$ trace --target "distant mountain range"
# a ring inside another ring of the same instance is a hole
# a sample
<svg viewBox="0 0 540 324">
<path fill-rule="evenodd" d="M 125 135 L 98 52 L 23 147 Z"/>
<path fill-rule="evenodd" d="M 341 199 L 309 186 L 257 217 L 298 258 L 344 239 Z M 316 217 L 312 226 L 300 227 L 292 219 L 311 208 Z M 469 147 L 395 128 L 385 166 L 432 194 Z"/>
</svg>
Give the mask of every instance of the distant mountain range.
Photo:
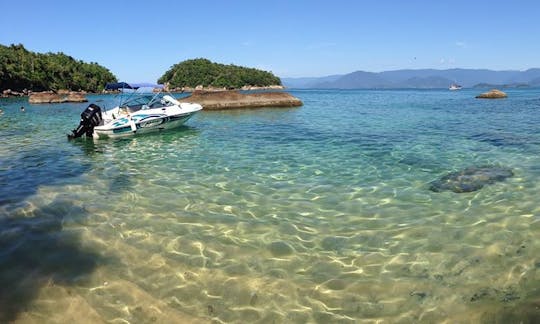
<svg viewBox="0 0 540 324">
<path fill-rule="evenodd" d="M 448 88 L 453 82 L 465 87 L 533 87 L 540 86 L 540 68 L 534 68 L 523 71 L 510 70 L 498 71 L 483 69 L 449 69 L 443 70 L 429 69 L 384 71 L 376 73 L 372 72 L 358 71 L 343 75 L 334 75 L 322 77 L 300 78 L 281 78 L 283 85 L 289 88 L 339 89 L 387 88 Z"/>
</svg>

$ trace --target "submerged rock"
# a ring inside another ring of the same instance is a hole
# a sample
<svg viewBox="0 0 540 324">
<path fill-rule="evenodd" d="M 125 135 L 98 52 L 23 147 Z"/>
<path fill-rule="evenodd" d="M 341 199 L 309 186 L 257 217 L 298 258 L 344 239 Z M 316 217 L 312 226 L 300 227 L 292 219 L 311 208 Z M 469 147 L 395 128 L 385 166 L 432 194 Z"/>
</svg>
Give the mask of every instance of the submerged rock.
<svg viewBox="0 0 540 324">
<path fill-rule="evenodd" d="M 493 89 L 489 91 L 476 96 L 476 98 L 493 99 L 506 98 L 507 96 L 507 94 L 501 91 L 496 89 Z"/>
<path fill-rule="evenodd" d="M 289 255 L 294 253 L 294 248 L 287 243 L 282 241 L 276 241 L 271 243 L 270 243 L 268 247 L 273 256 L 278 257 Z"/>
<path fill-rule="evenodd" d="M 346 244 L 347 242 L 347 238 L 345 237 L 333 236 L 329 236 L 324 238 L 321 242 L 321 246 L 324 250 L 329 251 L 338 251 L 342 249 Z"/>
<path fill-rule="evenodd" d="M 483 166 L 481 167 L 470 167 L 460 171 L 450 173 L 430 183 L 430 190 L 435 192 L 448 191 L 452 191 L 457 193 L 470 192 L 481 189 L 485 185 L 505 180 L 506 178 L 514 176 L 511 169 L 503 167 L 491 166 Z"/>
</svg>

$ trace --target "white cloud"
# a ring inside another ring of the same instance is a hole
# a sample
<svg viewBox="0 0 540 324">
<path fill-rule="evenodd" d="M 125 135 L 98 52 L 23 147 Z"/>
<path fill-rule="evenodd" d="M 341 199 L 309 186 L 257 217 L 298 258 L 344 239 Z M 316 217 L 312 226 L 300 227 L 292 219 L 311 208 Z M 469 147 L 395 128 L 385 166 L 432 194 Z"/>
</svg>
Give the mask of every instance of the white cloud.
<svg viewBox="0 0 540 324">
<path fill-rule="evenodd" d="M 455 45 L 458 47 L 462 48 L 466 48 L 467 46 L 468 45 L 464 42 L 462 41 L 459 41 L 455 42 Z"/>
</svg>

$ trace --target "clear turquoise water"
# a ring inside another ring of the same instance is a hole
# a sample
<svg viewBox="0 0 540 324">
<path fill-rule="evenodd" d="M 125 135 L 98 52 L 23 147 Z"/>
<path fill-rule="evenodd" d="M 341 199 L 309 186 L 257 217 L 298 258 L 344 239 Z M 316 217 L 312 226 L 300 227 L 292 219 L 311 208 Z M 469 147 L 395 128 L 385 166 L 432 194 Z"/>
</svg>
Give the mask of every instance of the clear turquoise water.
<svg viewBox="0 0 540 324">
<path fill-rule="evenodd" d="M 301 108 L 200 112 L 180 130 L 122 140 L 68 142 L 64 135 L 75 127 L 86 104 L 28 105 L 25 98 L 0 100 L 0 229 L 0 319 L 27 322 L 57 321 L 120 322 L 314 323 L 341 322 L 533 322 L 540 317 L 540 199 L 540 89 L 514 89 L 505 100 L 474 100 L 478 90 L 424 90 L 290 91 L 305 103 Z M 511 168 L 515 176 L 470 193 L 430 192 L 429 183 L 452 171 L 485 164 Z M 117 101 L 113 96 L 88 96 L 109 108 Z"/>
</svg>

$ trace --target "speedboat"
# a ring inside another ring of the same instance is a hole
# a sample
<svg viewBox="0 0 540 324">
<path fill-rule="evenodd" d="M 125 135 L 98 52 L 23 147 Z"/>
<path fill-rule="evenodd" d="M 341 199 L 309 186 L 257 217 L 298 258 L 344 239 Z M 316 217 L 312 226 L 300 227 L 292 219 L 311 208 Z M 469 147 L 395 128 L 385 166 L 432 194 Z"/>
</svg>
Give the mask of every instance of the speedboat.
<svg viewBox="0 0 540 324">
<path fill-rule="evenodd" d="M 454 83 L 450 85 L 449 90 L 453 91 L 454 90 L 458 90 L 462 89 L 462 86 L 458 84 Z"/>
<path fill-rule="evenodd" d="M 91 104 L 82 112 L 79 126 L 68 135 L 69 139 L 80 137 L 84 135 L 97 139 L 106 138 L 112 138 L 130 136 L 175 128 L 181 126 L 195 114 L 202 109 L 202 105 L 195 103 L 181 103 L 170 95 L 159 92 L 156 94 L 151 93 L 132 96 L 127 100 L 119 105 L 107 111 L 102 111 L 101 107 L 95 104 Z"/>
</svg>

